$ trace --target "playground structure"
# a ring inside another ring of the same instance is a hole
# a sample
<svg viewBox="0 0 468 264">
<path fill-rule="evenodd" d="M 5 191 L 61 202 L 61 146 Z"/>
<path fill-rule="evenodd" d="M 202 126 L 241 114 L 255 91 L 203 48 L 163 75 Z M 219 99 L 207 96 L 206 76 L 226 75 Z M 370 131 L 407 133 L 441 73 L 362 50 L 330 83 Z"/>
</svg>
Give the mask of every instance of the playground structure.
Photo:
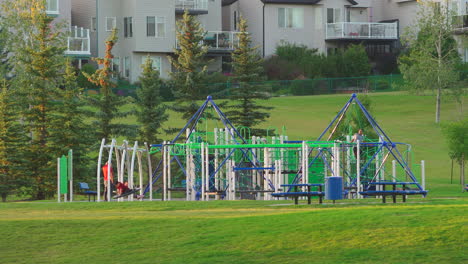
<svg viewBox="0 0 468 264">
<path fill-rule="evenodd" d="M 143 196 L 143 186 L 148 184 L 150 192 L 149 191 L 150 200 L 152 200 L 152 181 L 150 176 L 152 171 L 151 160 L 148 144 L 144 143 L 144 148 L 140 148 L 137 141 L 134 142 L 133 146 L 130 146 L 127 141 L 123 141 L 122 145 L 118 145 L 116 139 L 112 139 L 110 143 L 106 145 L 106 140 L 102 139 L 99 152 L 97 168 L 97 201 L 101 201 L 101 175 L 103 159 L 107 153 L 107 176 L 112 174 L 114 160 L 116 164 L 115 169 L 117 173 L 117 177 L 113 182 L 127 182 L 130 189 L 139 188 L 140 192 L 139 194 Z M 107 201 L 111 201 L 112 196 L 110 191 L 106 194 Z M 106 185 L 111 187 L 111 177 L 108 177 Z M 128 200 L 133 202 L 134 198 L 133 195 L 129 195 Z M 125 197 L 119 197 L 117 201 L 123 201 Z M 135 179 L 135 171 L 137 171 L 138 179 Z M 144 168 L 146 167 L 147 169 L 146 174 Z"/>
<path fill-rule="evenodd" d="M 189 201 L 198 200 L 221 199 L 230 200 L 243 199 L 272 200 L 276 196 L 290 193 L 294 186 L 299 186 L 305 192 L 308 185 L 324 184 L 328 177 L 343 177 L 343 193 L 346 198 L 361 198 L 371 196 L 383 197 L 385 202 L 385 195 L 392 195 L 395 203 L 395 195 L 402 195 L 404 200 L 407 195 L 426 195 L 424 171 L 424 162 L 421 163 L 421 184 L 413 172 L 413 163 L 411 145 L 392 141 L 385 133 L 354 93 L 349 100 L 319 137 L 315 140 L 294 141 L 289 139 L 287 135 L 276 135 L 272 137 L 259 137 L 250 135 L 248 128 L 236 129 L 210 96 L 173 140 L 159 144 L 152 145 L 149 153 L 158 157 L 159 162 L 152 174 L 150 183 L 146 187 L 143 194 L 149 193 L 150 201 L 153 196 L 153 185 L 161 185 L 162 200 L 171 200 L 176 192 Z M 362 142 L 352 142 L 351 136 L 336 135 L 338 127 L 351 107 L 361 111 L 377 137 L 376 139 L 366 139 Z M 223 126 L 208 131 L 204 114 L 208 110 L 213 111 Z M 384 190 L 387 185 L 393 186 L 393 190 Z M 401 185 L 402 189 L 397 189 L 396 185 Z"/>
</svg>

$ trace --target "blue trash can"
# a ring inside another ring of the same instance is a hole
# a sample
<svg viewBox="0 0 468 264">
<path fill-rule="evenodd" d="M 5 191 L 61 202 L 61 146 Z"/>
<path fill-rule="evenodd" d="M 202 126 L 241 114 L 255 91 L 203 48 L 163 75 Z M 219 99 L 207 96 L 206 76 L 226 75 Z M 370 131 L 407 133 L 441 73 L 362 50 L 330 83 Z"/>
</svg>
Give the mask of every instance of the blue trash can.
<svg viewBox="0 0 468 264">
<path fill-rule="evenodd" d="M 339 177 L 335 176 L 333 177 L 326 177 L 325 182 L 325 199 L 330 200 L 339 200 L 343 199 L 343 177 Z"/>
</svg>

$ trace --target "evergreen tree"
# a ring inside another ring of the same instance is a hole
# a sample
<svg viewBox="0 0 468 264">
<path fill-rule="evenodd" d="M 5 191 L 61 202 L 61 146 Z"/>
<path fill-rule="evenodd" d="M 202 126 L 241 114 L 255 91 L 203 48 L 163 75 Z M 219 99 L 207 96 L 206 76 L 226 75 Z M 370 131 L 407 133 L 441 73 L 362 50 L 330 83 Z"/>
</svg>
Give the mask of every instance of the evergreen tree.
<svg viewBox="0 0 468 264">
<path fill-rule="evenodd" d="M 363 130 L 363 133 L 367 139 L 377 140 L 378 142 L 378 137 L 372 126 L 360 108 L 357 103 L 353 103 L 349 108 L 337 128 L 331 139 L 335 140 L 339 140 L 346 141 L 346 135 L 352 136 L 356 133 L 361 129 Z M 373 115 L 373 111 L 372 102 L 369 96 L 360 94 L 359 99 L 362 104 L 371 115 L 375 118 Z"/>
<path fill-rule="evenodd" d="M 176 100 L 172 110 L 183 114 L 184 119 L 190 118 L 200 108 L 196 101 L 202 99 L 204 95 L 203 83 L 207 68 L 206 63 L 205 56 L 209 48 L 203 44 L 205 32 L 200 23 L 194 16 L 189 15 L 186 9 L 182 19 L 177 22 L 177 39 L 178 49 L 174 49 L 175 57 L 168 57 L 175 70 L 170 74 L 175 88 L 174 93 Z"/>
<path fill-rule="evenodd" d="M 90 160 L 88 154 L 91 143 L 94 139 L 92 129 L 85 122 L 85 118 L 93 113 L 85 109 L 85 100 L 80 96 L 82 89 L 77 86 L 77 77 L 75 71 L 70 61 L 67 61 L 62 85 L 63 89 L 60 93 L 61 100 L 57 104 L 57 115 L 54 119 L 54 126 L 51 132 L 51 140 L 55 148 L 55 152 L 61 155 L 65 155 L 69 149 L 73 149 L 73 167 L 75 178 L 84 178 L 88 171 L 88 165 Z"/>
<path fill-rule="evenodd" d="M 22 111 L 22 119 L 25 123 L 30 134 L 30 145 L 26 157 L 28 166 L 27 171 L 32 175 L 29 181 L 32 195 L 37 199 L 43 199 L 54 195 L 56 188 L 56 180 L 55 175 L 57 154 L 51 144 L 50 132 L 55 116 L 56 106 L 55 102 L 58 98 L 59 92 L 60 72 L 64 65 L 65 33 L 59 24 L 52 24 L 53 18 L 47 15 L 45 9 L 45 1 L 39 0 L 20 0 L 14 1 L 8 0 L 3 3 L 3 11 L 2 27 L 9 32 L 7 41 L 8 49 L 15 55 L 11 57 L 13 69 L 16 75 L 11 84 L 15 90 L 15 94 L 20 94 L 16 98 L 24 107 Z"/>
<path fill-rule="evenodd" d="M 243 17 L 240 17 L 239 24 L 239 43 L 232 55 L 232 60 L 233 76 L 232 81 L 236 84 L 236 88 L 231 89 L 231 94 L 230 98 L 232 102 L 227 113 L 228 118 L 237 126 L 243 126 L 251 128 L 265 121 L 270 116 L 269 111 L 274 108 L 261 105 L 258 100 L 266 100 L 270 98 L 267 88 L 263 85 L 255 84 L 250 83 L 265 80 L 262 76 L 263 70 L 262 64 L 263 62 L 255 47 L 251 47 L 251 37 L 248 33 L 247 22 Z M 257 130 L 256 133 L 263 133 L 266 131 Z"/>
<path fill-rule="evenodd" d="M 5 34 L 8 34 L 7 30 L 3 29 L 5 28 L 0 28 L 0 78 L 8 78 L 11 73 L 11 67 L 9 62 L 8 55 L 9 52 L 7 46 L 7 40 L 8 36 Z"/>
<path fill-rule="evenodd" d="M 97 96 L 89 98 L 89 104 L 98 110 L 94 114 L 95 121 L 93 123 L 93 127 L 97 130 L 96 135 L 98 139 L 110 139 L 111 136 L 133 136 L 135 131 L 135 126 L 131 125 L 117 123 L 116 119 L 128 116 L 131 112 L 125 112 L 120 109 L 122 107 L 126 104 L 126 98 L 118 96 L 111 89 L 117 85 L 111 79 L 113 73 L 112 66 L 112 61 L 113 57 L 112 50 L 117 41 L 117 29 L 114 29 L 106 40 L 105 58 L 93 58 L 101 67 L 96 72 L 90 75 L 82 71 L 83 75 L 87 77 L 89 81 L 100 87 L 100 94 Z"/>
<path fill-rule="evenodd" d="M 20 124 L 18 106 L 15 102 L 12 91 L 7 89 L 6 81 L 4 79 L 0 92 L 0 195 L 4 203 L 8 195 L 17 189 L 23 182 L 25 176 L 22 172 L 24 161 L 24 155 L 27 139 L 24 126 Z"/>
<path fill-rule="evenodd" d="M 159 72 L 153 68 L 153 62 L 149 56 L 148 56 L 143 67 L 142 65 L 143 71 L 139 79 L 141 84 L 141 88 L 137 89 L 136 93 L 137 95 L 137 99 L 136 103 L 138 108 L 136 111 L 137 120 L 140 124 L 139 135 L 140 142 L 146 142 L 150 144 L 156 144 L 160 142 L 160 138 L 158 138 L 159 131 L 163 123 L 168 120 L 168 116 L 165 112 L 166 108 L 163 104 L 162 98 L 160 94 L 161 88 L 163 84 L 162 80 L 159 77 Z"/>
</svg>

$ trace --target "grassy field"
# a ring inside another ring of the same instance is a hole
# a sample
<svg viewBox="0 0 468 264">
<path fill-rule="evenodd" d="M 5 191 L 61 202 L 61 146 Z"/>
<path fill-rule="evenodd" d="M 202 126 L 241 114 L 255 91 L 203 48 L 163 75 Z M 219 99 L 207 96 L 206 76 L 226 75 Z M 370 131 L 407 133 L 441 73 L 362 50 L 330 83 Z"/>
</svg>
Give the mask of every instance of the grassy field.
<svg viewBox="0 0 468 264">
<path fill-rule="evenodd" d="M 439 125 L 435 124 L 435 98 L 431 96 L 422 96 L 410 95 L 400 92 L 384 93 L 370 94 L 374 116 L 381 127 L 393 141 L 408 143 L 412 145 L 414 152 L 414 163 L 419 163 L 421 159 L 426 161 L 427 188 L 432 196 L 462 196 L 459 180 L 459 168 L 455 166 L 453 184 L 450 184 L 451 162 L 448 156 L 448 150 Z M 276 127 L 280 132 L 285 125 L 290 140 L 316 140 L 337 113 L 349 99 L 350 95 L 339 95 L 306 96 L 294 97 L 281 97 L 273 98 L 264 104 L 276 107 L 271 113 L 270 119 L 261 126 L 265 128 Z M 445 122 L 455 120 L 460 116 L 452 99 L 444 96 L 441 109 L 441 120 Z M 171 113 L 170 119 L 165 126 L 172 127 L 181 127 L 186 123 L 175 114 Z M 122 121 L 129 123 L 135 123 L 135 119 L 131 116 Z M 217 124 L 211 121 L 209 127 L 223 127 L 221 123 Z M 175 135 L 165 135 L 164 140 L 171 140 Z"/>
<path fill-rule="evenodd" d="M 377 200 L 371 200 L 340 204 L 302 205 L 295 206 L 286 201 L 234 201 L 190 202 L 92 203 L 57 204 L 53 203 L 12 203 L 0 205 L 0 237 L 2 242 L 0 248 L 1 263 L 189 263 L 406 263 L 468 263 L 468 250 L 466 238 L 468 231 L 468 199 L 412 199 L 406 204 L 379 204 Z"/>
<path fill-rule="evenodd" d="M 430 192 L 428 198 L 411 197 L 407 204 L 381 204 L 379 199 L 349 200 L 334 205 L 329 203 L 295 206 L 289 201 L 245 201 L 175 202 L 93 203 L 83 202 L 69 203 L 37 202 L 0 204 L 0 263 L 186 263 L 386 263 L 468 263 L 468 244 L 466 240 L 468 232 L 468 193 L 462 193 L 458 180 L 458 170 L 454 176 L 454 183 L 450 184 L 450 164 L 444 139 L 439 126 L 434 123 L 434 98 L 429 96 L 415 96 L 397 93 L 371 94 L 375 118 L 393 141 L 412 143 L 415 160 L 427 160 L 427 185 Z M 275 106 L 270 119 L 264 127 L 274 126 L 280 130 L 284 125 L 291 140 L 316 139 L 349 98 L 349 95 L 327 95 L 323 96 L 274 98 L 266 103 Z M 447 100 L 442 103 L 442 121 L 457 119 L 455 104 Z M 185 123 L 172 112 L 168 127 L 180 127 Z M 124 122 L 135 123 L 134 117 L 127 117 Z M 221 124 L 209 123 L 210 128 Z M 168 141 L 173 135 L 165 135 Z"/>
</svg>

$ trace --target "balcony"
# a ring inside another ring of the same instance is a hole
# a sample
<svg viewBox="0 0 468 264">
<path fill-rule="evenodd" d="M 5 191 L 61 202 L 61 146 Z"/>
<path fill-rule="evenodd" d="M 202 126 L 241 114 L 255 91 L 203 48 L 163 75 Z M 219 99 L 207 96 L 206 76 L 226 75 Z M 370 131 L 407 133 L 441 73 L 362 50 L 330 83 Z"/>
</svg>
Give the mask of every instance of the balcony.
<svg viewBox="0 0 468 264">
<path fill-rule="evenodd" d="M 458 16 L 454 16 L 454 30 L 456 34 L 464 34 L 468 33 L 468 15 L 460 15 Z"/>
<path fill-rule="evenodd" d="M 177 14 L 183 14 L 185 10 L 188 10 L 191 15 L 200 14 L 208 14 L 208 0 L 175 0 L 175 9 Z"/>
<path fill-rule="evenodd" d="M 226 31 L 207 31 L 203 41 L 204 45 L 208 46 L 208 53 L 216 53 L 223 54 L 232 52 L 238 46 L 239 42 L 239 34 L 242 32 Z M 176 47 L 179 48 L 179 46 L 176 41 Z"/>
<path fill-rule="evenodd" d="M 46 2 L 46 6 L 45 6 L 47 14 L 53 16 L 58 16 L 59 14 L 59 0 L 47 0 Z"/>
<path fill-rule="evenodd" d="M 89 29 L 85 29 L 80 27 L 75 26 L 70 29 L 70 35 L 67 40 L 67 51 L 64 53 L 69 56 L 84 57 L 88 57 L 91 55 L 90 48 L 90 33 Z"/>
<path fill-rule="evenodd" d="M 398 27 L 397 23 L 372 23 L 350 22 L 342 22 L 338 23 L 328 23 L 326 27 L 326 40 L 394 40 L 398 39 Z"/>
</svg>

